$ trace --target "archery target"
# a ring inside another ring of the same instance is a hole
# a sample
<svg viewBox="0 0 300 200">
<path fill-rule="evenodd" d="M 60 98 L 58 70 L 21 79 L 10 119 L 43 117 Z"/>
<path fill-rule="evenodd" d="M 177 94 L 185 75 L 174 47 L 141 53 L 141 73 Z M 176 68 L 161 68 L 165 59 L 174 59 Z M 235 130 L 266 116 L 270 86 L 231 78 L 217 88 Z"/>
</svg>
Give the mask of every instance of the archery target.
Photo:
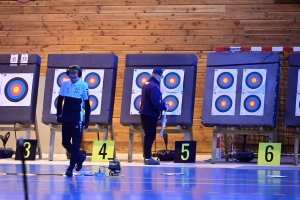
<svg viewBox="0 0 300 200">
<path fill-rule="evenodd" d="M 182 93 L 163 93 L 162 96 L 163 101 L 169 103 L 169 107 L 167 113 L 166 111 L 166 115 L 181 115 L 182 103 Z"/>
<path fill-rule="evenodd" d="M 141 92 L 132 92 L 131 99 L 130 110 L 130 114 L 133 115 L 139 115 L 139 112 L 141 104 Z"/>
<path fill-rule="evenodd" d="M 237 77 L 238 70 L 236 69 L 215 69 L 214 78 L 214 84 L 213 88 L 214 92 L 218 93 L 222 92 L 221 93 L 233 92 L 236 93 Z"/>
<path fill-rule="evenodd" d="M 259 116 L 263 116 L 264 110 L 264 102 L 265 94 L 261 93 L 255 93 L 247 95 L 244 94 L 246 93 L 242 93 L 241 98 L 240 116 L 241 115 L 246 115 Z"/>
<path fill-rule="evenodd" d="M 85 69 L 83 70 L 82 71 L 82 79 L 88 84 L 89 90 L 91 93 L 94 92 L 102 92 L 103 90 L 104 71 L 105 70 L 100 69 L 90 70 Z"/>
<path fill-rule="evenodd" d="M 153 69 L 134 69 L 133 75 L 132 88 L 132 92 L 141 92 L 143 86 L 145 82 L 147 82 L 150 78 L 151 75 L 153 71 Z"/>
<path fill-rule="evenodd" d="M 91 115 L 100 115 L 101 111 L 101 107 L 102 93 L 94 93 L 89 95 L 89 99 L 91 110 Z"/>
<path fill-rule="evenodd" d="M 56 114 L 57 110 L 57 100 L 59 95 L 59 91 L 53 91 L 52 94 L 51 106 L 50 110 L 50 114 Z"/>
<path fill-rule="evenodd" d="M 0 99 L 0 106 L 30 106 L 31 102 L 31 96 L 33 77 L 34 73 L 12 73 L 8 74 L 1 74 L 1 81 L 0 88 L 1 86 Z"/>
<path fill-rule="evenodd" d="M 265 92 L 265 88 L 266 78 L 267 69 L 244 69 L 243 72 L 242 92 L 248 93 L 246 92 L 257 93 L 263 93 Z"/>
<path fill-rule="evenodd" d="M 66 73 L 66 70 L 64 69 L 55 69 L 54 79 L 53 84 L 53 91 L 59 92 L 61 86 L 64 81 L 69 79 Z"/>
<path fill-rule="evenodd" d="M 236 93 L 232 92 L 228 93 L 214 93 L 213 95 L 212 104 L 212 108 L 211 115 L 235 115 L 235 107 L 236 97 Z"/>
<path fill-rule="evenodd" d="M 182 92 L 183 90 L 184 74 L 184 70 L 182 69 L 168 69 L 163 72 L 164 77 L 161 81 L 160 87 L 162 92 L 164 93 L 165 92 L 175 93 Z"/>
<path fill-rule="evenodd" d="M 297 85 L 296 98 L 295 112 L 295 116 L 300 116 L 300 70 L 299 68 L 298 73 Z"/>
</svg>

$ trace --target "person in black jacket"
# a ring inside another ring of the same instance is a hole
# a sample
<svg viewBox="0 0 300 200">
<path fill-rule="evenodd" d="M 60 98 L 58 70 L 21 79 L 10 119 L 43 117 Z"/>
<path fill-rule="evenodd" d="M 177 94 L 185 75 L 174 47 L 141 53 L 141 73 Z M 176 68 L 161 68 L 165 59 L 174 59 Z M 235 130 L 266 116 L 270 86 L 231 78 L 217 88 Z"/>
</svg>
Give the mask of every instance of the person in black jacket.
<svg viewBox="0 0 300 200">
<path fill-rule="evenodd" d="M 66 176 L 71 177 L 73 174 L 73 170 L 76 164 L 76 171 L 80 171 L 83 163 L 87 157 L 85 155 L 80 153 L 80 147 L 82 139 L 82 128 L 88 129 L 89 123 L 91 109 L 90 108 L 89 97 L 88 84 L 81 79 L 82 72 L 79 66 L 75 65 L 71 65 L 67 70 L 67 75 L 69 76 L 69 80 L 64 81 L 61 86 L 58 98 L 57 105 L 57 122 L 62 124 L 62 145 L 67 151 L 71 153 L 70 164 L 65 174 Z M 62 107 L 62 103 L 64 100 L 63 109 Z M 85 108 L 83 111 L 83 105 L 84 104 Z M 72 144 L 70 141 L 72 138 Z"/>
<path fill-rule="evenodd" d="M 166 103 L 162 101 L 162 94 L 160 90 L 160 85 L 159 87 L 160 82 L 163 77 L 163 69 L 154 69 L 149 80 L 143 85 L 142 89 L 141 106 L 139 111 L 143 130 L 145 135 L 144 140 L 144 147 L 143 151 L 144 157 L 144 165 L 159 165 L 159 162 L 151 158 L 151 151 L 153 143 L 155 139 L 156 135 L 157 122 L 161 118 L 163 110 L 167 111 L 168 107 Z"/>
</svg>

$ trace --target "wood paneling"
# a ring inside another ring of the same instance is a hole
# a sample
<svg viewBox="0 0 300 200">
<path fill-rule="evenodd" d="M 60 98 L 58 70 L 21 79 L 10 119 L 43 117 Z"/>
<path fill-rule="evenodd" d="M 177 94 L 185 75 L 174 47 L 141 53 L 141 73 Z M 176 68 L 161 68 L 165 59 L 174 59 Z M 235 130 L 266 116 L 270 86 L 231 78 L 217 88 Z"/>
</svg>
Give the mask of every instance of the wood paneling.
<svg viewBox="0 0 300 200">
<path fill-rule="evenodd" d="M 115 131 L 117 152 L 127 152 L 128 146 L 128 127 L 123 127 L 120 123 L 122 92 L 126 54 L 185 53 L 195 54 L 199 57 L 197 74 L 193 132 L 195 140 L 198 142 L 197 151 L 201 153 L 211 153 L 212 128 L 205 127 L 201 124 L 201 120 L 205 78 L 207 53 L 214 51 L 217 46 L 283 46 L 287 45 L 300 46 L 300 27 L 299 20 L 300 14 L 299 5 L 293 4 L 274 4 L 274 0 L 139 0 L 130 1 L 126 0 L 48 0 L 32 1 L 23 5 L 14 0 L 8 1 L 0 0 L 0 54 L 19 53 L 36 53 L 42 57 L 42 63 L 41 76 L 45 76 L 48 54 L 59 53 L 115 53 L 119 59 L 119 64 L 117 74 L 117 84 L 113 122 Z M 90 152 L 93 140 L 97 140 L 97 135 L 93 133 L 84 134 L 83 146 Z M 140 136 L 135 134 L 134 152 L 142 152 Z M 174 140 L 182 140 L 183 135 L 171 135 L 169 148 L 173 148 Z M 157 149 L 164 149 L 163 140 L 157 137 Z"/>
</svg>

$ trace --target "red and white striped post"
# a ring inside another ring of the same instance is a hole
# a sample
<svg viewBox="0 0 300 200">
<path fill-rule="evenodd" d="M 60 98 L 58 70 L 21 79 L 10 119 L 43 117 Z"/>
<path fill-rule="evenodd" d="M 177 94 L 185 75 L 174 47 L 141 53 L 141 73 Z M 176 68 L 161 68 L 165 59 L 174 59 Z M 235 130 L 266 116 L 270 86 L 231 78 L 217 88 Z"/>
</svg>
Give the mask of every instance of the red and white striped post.
<svg viewBox="0 0 300 200">
<path fill-rule="evenodd" d="M 216 52 L 300 52 L 300 47 L 294 47 L 286 46 L 282 47 L 276 46 L 277 47 L 265 46 L 259 47 L 241 46 L 243 47 L 235 46 L 229 47 L 231 46 L 225 46 L 223 47 L 216 47 Z"/>
</svg>

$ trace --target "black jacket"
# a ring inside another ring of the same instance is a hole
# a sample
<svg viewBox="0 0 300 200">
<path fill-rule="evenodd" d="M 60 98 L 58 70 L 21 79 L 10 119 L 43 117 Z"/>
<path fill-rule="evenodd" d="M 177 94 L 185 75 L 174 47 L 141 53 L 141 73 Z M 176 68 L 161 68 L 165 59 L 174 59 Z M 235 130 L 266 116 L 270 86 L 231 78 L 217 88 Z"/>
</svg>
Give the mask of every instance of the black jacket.
<svg viewBox="0 0 300 200">
<path fill-rule="evenodd" d="M 140 111 L 140 114 L 152 116 L 158 118 L 156 119 L 160 119 L 161 117 L 161 112 L 164 110 L 166 110 L 165 104 L 166 103 L 162 101 L 162 94 L 159 87 L 159 82 L 153 77 L 151 77 L 143 86 L 142 90 L 141 107 L 139 113 Z"/>
</svg>

